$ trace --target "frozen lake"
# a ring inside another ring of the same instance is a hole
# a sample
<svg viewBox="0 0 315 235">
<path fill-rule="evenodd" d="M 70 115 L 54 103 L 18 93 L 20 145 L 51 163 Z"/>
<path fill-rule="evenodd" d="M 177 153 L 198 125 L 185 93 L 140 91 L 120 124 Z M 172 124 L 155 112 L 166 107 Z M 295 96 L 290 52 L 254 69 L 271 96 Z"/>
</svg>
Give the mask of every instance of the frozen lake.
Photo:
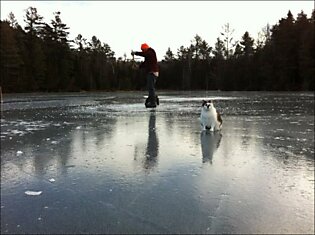
<svg viewBox="0 0 315 235">
<path fill-rule="evenodd" d="M 27 94 L 4 95 L 1 119 L 1 234 L 12 233 L 63 233 L 138 233 L 310 233 L 314 233 L 314 93 L 224 92 L 159 92 L 160 104 L 156 110 L 144 109 L 144 92 L 103 93 Z M 223 120 L 222 133 L 201 132 L 199 120 L 202 99 L 212 99 Z M 27 191 L 36 191 L 40 195 L 26 195 Z"/>
</svg>

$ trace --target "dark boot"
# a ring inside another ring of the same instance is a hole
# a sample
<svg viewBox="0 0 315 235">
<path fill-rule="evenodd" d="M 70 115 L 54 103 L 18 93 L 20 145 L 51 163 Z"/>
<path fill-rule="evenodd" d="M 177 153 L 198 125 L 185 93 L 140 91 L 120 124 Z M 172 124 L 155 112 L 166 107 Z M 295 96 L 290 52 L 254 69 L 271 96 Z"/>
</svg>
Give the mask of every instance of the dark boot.
<svg viewBox="0 0 315 235">
<path fill-rule="evenodd" d="M 146 100 L 145 104 L 146 108 L 155 108 L 156 106 L 156 100 L 151 98 L 152 97 L 148 97 Z"/>
</svg>

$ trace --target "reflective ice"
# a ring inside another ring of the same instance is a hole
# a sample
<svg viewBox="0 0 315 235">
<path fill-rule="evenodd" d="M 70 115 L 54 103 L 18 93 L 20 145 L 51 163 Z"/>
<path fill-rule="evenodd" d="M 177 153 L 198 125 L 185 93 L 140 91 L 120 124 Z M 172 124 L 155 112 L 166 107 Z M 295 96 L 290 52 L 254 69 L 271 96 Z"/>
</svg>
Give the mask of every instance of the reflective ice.
<svg viewBox="0 0 315 235">
<path fill-rule="evenodd" d="M 230 92 L 159 92 L 160 104 L 154 111 L 144 107 L 145 92 L 41 94 L 4 95 L 1 119 L 1 233 L 63 233 L 190 233 L 314 233 L 314 93 Z M 199 120 L 202 99 L 212 99 L 216 108 L 222 115 L 223 125 L 222 131 L 217 133 L 201 132 Z M 25 191 L 42 192 L 39 196 L 32 197 L 25 195 Z"/>
</svg>

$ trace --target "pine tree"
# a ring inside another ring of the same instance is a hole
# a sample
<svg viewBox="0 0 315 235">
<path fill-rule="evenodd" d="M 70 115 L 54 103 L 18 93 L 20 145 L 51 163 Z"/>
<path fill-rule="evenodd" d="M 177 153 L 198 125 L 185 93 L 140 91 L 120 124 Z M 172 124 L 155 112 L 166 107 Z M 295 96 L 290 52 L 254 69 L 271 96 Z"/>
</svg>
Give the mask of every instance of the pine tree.
<svg viewBox="0 0 315 235">
<path fill-rule="evenodd" d="M 0 86 L 1 86 L 4 92 L 13 92 L 19 90 L 24 87 L 21 87 L 22 83 L 20 83 L 20 79 L 22 71 L 22 67 L 23 63 L 16 38 L 16 33 L 14 29 L 10 27 L 10 23 L 6 21 L 4 22 L 0 21 L 0 46 L 1 54 L 0 52 L 1 58 L 1 82 Z"/>
<path fill-rule="evenodd" d="M 253 44 L 254 46 L 254 39 L 253 39 L 250 37 L 248 32 L 246 31 L 242 37 L 242 40 L 240 42 L 241 48 L 242 46 L 242 51 L 244 56 L 248 57 L 253 55 L 254 51 Z"/>
<path fill-rule="evenodd" d="M 30 81 L 31 89 L 32 91 L 36 91 L 43 88 L 45 84 L 45 73 L 46 69 L 44 61 L 45 61 L 45 58 L 42 47 L 42 42 L 39 38 L 41 35 L 44 23 L 43 22 L 43 17 L 37 13 L 37 9 L 33 7 L 29 7 L 26 11 L 25 21 L 26 25 L 24 29 L 25 29 L 26 33 L 26 40 L 25 42 L 27 50 L 26 58 L 24 59 L 27 71 L 27 80 Z"/>
</svg>

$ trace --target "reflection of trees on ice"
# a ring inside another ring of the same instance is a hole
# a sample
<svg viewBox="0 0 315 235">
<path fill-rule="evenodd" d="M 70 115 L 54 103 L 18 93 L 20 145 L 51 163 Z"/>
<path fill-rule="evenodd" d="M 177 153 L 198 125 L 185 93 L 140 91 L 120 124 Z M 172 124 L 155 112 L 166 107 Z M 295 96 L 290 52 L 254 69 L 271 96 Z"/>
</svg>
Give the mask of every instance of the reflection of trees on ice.
<svg viewBox="0 0 315 235">
<path fill-rule="evenodd" d="M 219 148 L 222 136 L 223 135 L 219 132 L 202 131 L 200 135 L 201 144 L 202 154 L 202 161 L 203 163 L 208 162 L 212 163 L 213 156 L 215 151 Z"/>
</svg>

